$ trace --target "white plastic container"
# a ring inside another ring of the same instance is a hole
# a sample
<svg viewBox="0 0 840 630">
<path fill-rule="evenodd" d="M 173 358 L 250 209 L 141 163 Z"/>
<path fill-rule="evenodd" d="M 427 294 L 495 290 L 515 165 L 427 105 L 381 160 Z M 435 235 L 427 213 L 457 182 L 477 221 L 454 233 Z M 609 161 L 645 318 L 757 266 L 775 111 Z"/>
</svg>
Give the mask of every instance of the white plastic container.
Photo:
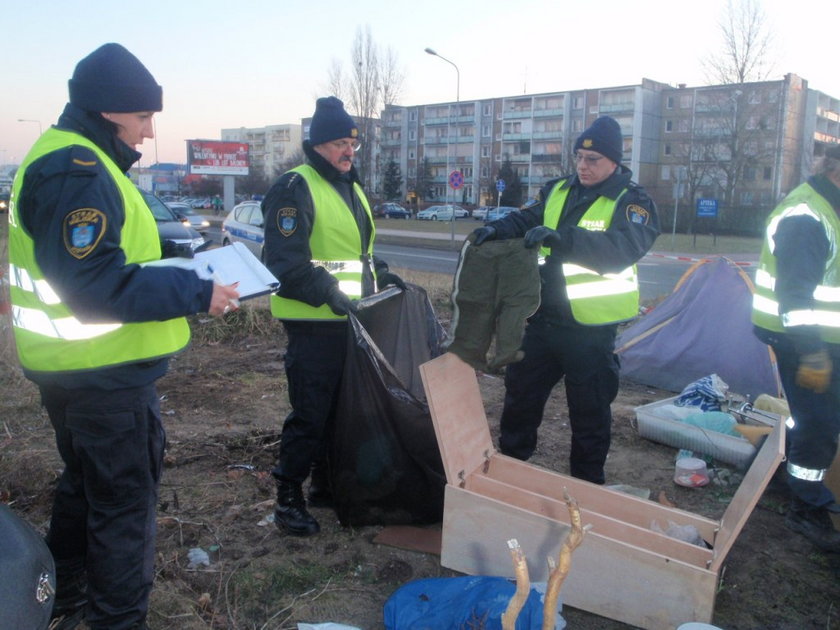
<svg viewBox="0 0 840 630">
<path fill-rule="evenodd" d="M 704 460 L 698 458 L 688 457 L 677 459 L 675 469 L 674 482 L 679 485 L 686 487 L 701 487 L 707 485 L 709 481 L 708 473 L 706 464 Z"/>
</svg>

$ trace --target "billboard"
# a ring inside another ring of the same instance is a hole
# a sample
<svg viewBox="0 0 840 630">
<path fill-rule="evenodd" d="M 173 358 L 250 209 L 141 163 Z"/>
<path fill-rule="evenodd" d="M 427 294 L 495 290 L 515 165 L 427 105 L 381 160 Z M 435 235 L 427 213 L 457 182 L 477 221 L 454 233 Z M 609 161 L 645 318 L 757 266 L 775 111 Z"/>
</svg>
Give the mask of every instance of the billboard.
<svg viewBox="0 0 840 630">
<path fill-rule="evenodd" d="M 249 175 L 249 144 L 241 142 L 227 142 L 211 140 L 187 140 L 187 155 L 190 174 L 213 175 Z"/>
</svg>

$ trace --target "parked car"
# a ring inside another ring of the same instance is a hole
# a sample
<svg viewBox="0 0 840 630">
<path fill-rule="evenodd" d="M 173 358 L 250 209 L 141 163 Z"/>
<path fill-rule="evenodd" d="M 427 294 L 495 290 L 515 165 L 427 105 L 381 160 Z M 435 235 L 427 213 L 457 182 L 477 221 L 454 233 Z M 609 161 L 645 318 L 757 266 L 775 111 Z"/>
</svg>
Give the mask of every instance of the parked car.
<svg viewBox="0 0 840 630">
<path fill-rule="evenodd" d="M 489 211 L 495 208 L 495 206 L 482 206 L 472 211 L 472 217 L 476 220 L 485 220 Z"/>
<path fill-rule="evenodd" d="M 520 208 L 514 207 L 506 206 L 492 207 L 487 213 L 486 218 L 486 222 L 494 221 L 503 218 L 513 212 L 518 212 Z"/>
<path fill-rule="evenodd" d="M 407 219 L 411 219 L 411 212 L 407 210 L 398 204 L 389 202 L 378 205 L 379 214 L 377 216 L 388 218 Z"/>
<path fill-rule="evenodd" d="M 435 205 L 425 209 L 417 213 L 417 219 L 421 220 L 444 221 L 449 221 L 453 220 L 453 213 L 455 219 L 461 218 L 465 218 L 469 216 L 469 212 L 459 206 L 452 204 L 446 205 Z"/>
<path fill-rule="evenodd" d="M 188 245 L 194 253 L 208 244 L 205 238 L 195 229 L 178 219 L 175 213 L 154 194 L 138 188 L 155 219 L 161 241 L 172 241 L 179 245 Z"/>
<path fill-rule="evenodd" d="M 251 252 L 263 262 L 264 228 L 263 216 L 260 201 L 249 200 L 238 204 L 232 209 L 222 223 L 221 237 L 223 246 L 229 245 L 235 242 L 241 242 L 248 247 Z"/>
<path fill-rule="evenodd" d="M 188 220 L 189 224 L 200 233 L 204 234 L 210 225 L 209 221 L 204 215 L 200 214 L 192 207 L 188 203 L 174 201 L 164 202 L 176 215 L 181 216 Z"/>
</svg>

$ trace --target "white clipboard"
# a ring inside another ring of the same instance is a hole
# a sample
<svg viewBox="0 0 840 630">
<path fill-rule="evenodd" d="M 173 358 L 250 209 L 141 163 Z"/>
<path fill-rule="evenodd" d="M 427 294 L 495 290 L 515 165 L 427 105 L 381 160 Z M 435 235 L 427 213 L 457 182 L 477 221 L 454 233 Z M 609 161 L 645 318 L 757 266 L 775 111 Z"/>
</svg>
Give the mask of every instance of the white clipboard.
<svg viewBox="0 0 840 630">
<path fill-rule="evenodd" d="M 244 244 L 236 242 L 230 245 L 206 250 L 195 254 L 194 258 L 169 258 L 144 263 L 144 266 L 172 266 L 193 270 L 201 279 L 210 279 L 220 285 L 228 285 L 238 282 L 239 301 L 245 300 L 276 291 L 280 284 L 279 280 L 258 260 Z"/>
</svg>

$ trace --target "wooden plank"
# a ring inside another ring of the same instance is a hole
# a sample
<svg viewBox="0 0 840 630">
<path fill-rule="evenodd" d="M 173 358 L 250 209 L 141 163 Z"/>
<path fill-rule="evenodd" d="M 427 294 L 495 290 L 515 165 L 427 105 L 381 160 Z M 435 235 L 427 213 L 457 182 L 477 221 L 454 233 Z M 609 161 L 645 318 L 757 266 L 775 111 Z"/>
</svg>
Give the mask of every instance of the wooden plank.
<svg viewBox="0 0 840 630">
<path fill-rule="evenodd" d="M 828 470 L 825 480 L 826 486 L 831 490 L 834 495 L 836 500 L 840 503 L 840 447 L 831 466 Z M 833 514 L 831 517 L 835 528 L 840 530 L 840 514 Z"/>
<path fill-rule="evenodd" d="M 494 450 L 481 395 L 474 369 L 452 353 L 446 353 L 419 366 L 448 483 L 459 485 L 467 474 L 481 466 Z"/>
<path fill-rule="evenodd" d="M 727 555 L 784 456 L 785 444 L 784 440 L 785 426 L 783 422 L 778 422 L 770 435 L 766 439 L 727 508 L 721 520 L 719 533 L 715 542 L 714 559 L 710 568 L 716 572 L 720 571 Z"/>
<path fill-rule="evenodd" d="M 583 497 L 570 491 L 571 495 L 578 501 L 584 525 L 588 525 L 600 535 L 644 549 L 703 568 L 707 568 L 712 559 L 712 551 L 708 548 L 684 542 L 654 531 L 647 526 L 639 527 L 614 518 L 607 512 L 600 512 L 588 509 L 588 500 L 601 493 L 599 488 L 594 488 L 594 492 L 590 491 L 587 496 Z M 570 526 L 568 509 L 564 501 L 506 484 L 483 475 L 474 474 L 467 478 L 466 489 L 481 495 L 533 513 L 537 517 L 544 517 Z"/>
<path fill-rule="evenodd" d="M 563 585 L 560 597 L 565 604 L 649 630 L 671 630 L 687 620 L 711 622 L 718 576 L 710 571 L 590 531 L 572 557 L 570 573 Z M 548 576 L 546 557 L 556 558 L 568 526 L 555 520 L 539 516 L 497 500 L 449 485 L 446 489 L 441 560 L 443 566 L 472 575 L 499 575 L 512 577 L 513 568 L 506 542 L 512 538 L 517 539 L 526 556 L 532 581 L 545 581 Z"/>
<path fill-rule="evenodd" d="M 681 525 L 691 525 L 697 528 L 704 540 L 714 545 L 720 522 L 699 515 L 613 490 L 532 465 L 497 453 L 491 459 L 486 474 L 494 478 L 518 487 L 529 489 L 538 489 L 542 493 L 562 501 L 564 487 L 583 504 L 589 509 L 643 528 L 650 528 L 654 519 L 663 529 L 668 527 L 668 521 Z"/>
</svg>

